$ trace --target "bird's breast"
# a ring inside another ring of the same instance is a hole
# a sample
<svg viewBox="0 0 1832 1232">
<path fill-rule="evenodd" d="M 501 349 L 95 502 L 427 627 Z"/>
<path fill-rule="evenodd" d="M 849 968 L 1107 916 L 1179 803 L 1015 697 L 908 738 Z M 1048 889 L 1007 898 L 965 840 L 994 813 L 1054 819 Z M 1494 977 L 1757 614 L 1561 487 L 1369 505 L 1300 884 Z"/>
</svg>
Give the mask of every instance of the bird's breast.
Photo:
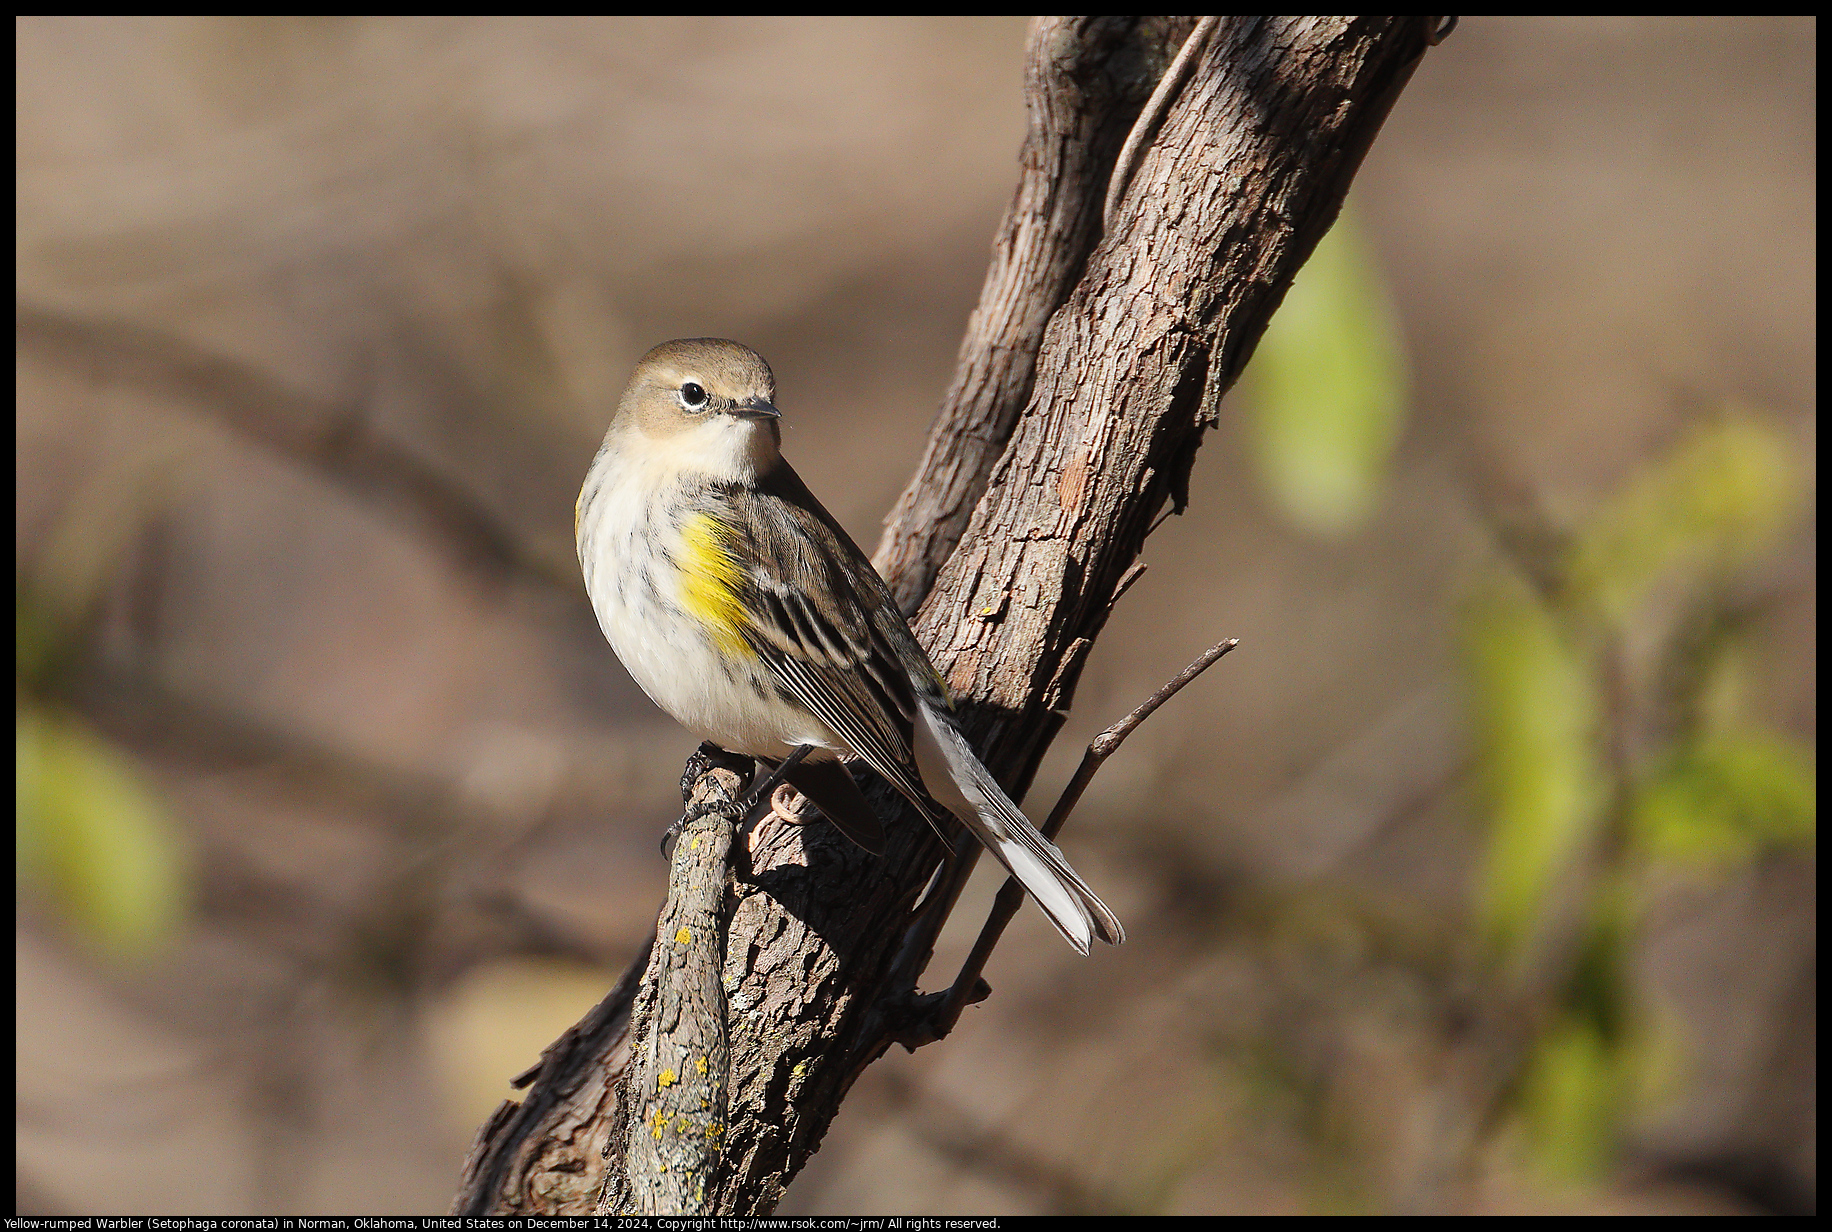
<svg viewBox="0 0 1832 1232">
<path fill-rule="evenodd" d="M 630 467 L 601 455 L 590 473 L 578 508 L 577 543 L 586 587 L 602 631 L 634 680 L 656 704 L 693 733 L 731 750 L 758 756 L 781 757 L 800 743 L 843 748 L 804 708 L 784 702 L 772 673 L 743 638 L 742 566 L 732 552 L 732 537 L 715 516 L 655 489 Z"/>
</svg>

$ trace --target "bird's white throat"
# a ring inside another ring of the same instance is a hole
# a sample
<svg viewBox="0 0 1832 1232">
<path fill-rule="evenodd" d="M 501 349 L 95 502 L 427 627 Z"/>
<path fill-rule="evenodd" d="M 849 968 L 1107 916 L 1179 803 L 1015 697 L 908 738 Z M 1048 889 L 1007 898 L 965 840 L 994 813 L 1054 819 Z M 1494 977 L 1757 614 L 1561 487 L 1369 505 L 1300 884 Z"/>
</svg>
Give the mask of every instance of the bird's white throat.
<svg viewBox="0 0 1832 1232">
<path fill-rule="evenodd" d="M 626 463 L 656 479 L 666 476 L 699 478 L 715 482 L 751 485 L 781 458 L 776 422 L 716 414 L 664 437 L 649 436 L 633 425 L 622 430 L 630 434 L 622 443 Z"/>
</svg>

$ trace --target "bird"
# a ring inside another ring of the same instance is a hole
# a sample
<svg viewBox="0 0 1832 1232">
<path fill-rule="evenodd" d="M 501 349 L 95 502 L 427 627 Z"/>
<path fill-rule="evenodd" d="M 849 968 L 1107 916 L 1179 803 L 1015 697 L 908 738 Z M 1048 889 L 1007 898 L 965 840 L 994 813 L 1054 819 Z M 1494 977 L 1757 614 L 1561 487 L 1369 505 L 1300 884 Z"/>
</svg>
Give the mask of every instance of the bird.
<svg viewBox="0 0 1832 1232">
<path fill-rule="evenodd" d="M 1012 874 L 1072 947 L 1086 955 L 1093 937 L 1117 946 L 1125 937 L 1120 921 L 1009 797 L 973 752 L 947 687 L 868 559 L 783 457 L 774 375 L 762 355 L 730 339 L 694 338 L 663 342 L 638 361 L 586 476 L 575 507 L 575 536 L 584 582 L 602 632 L 635 681 L 660 708 L 700 739 L 777 769 L 850 839 L 875 855 L 883 853 L 884 829 L 841 760 L 856 758 L 882 777 L 947 839 L 944 818 L 951 813 Z"/>
</svg>

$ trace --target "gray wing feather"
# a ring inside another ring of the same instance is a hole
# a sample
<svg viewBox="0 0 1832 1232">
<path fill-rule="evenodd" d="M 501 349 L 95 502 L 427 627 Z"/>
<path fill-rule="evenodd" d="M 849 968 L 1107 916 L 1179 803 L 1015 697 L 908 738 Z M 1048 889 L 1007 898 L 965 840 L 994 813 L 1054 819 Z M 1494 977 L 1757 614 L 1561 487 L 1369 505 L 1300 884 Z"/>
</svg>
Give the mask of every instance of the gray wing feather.
<svg viewBox="0 0 1832 1232">
<path fill-rule="evenodd" d="M 727 498 L 746 507 L 731 521 L 739 530 L 748 587 L 745 606 L 751 618 L 746 638 L 783 688 L 851 747 L 852 751 L 926 813 L 931 810 L 911 748 L 911 728 L 917 703 L 908 661 L 913 653 L 926 671 L 933 672 L 905 627 L 901 632 L 909 647 L 895 645 L 873 613 L 883 585 L 860 551 L 783 464 L 757 489 L 731 491 Z M 831 596 L 831 603 L 815 603 L 816 593 Z"/>
<path fill-rule="evenodd" d="M 745 538 L 746 609 L 752 617 L 746 638 L 787 692 L 816 716 L 941 830 L 937 811 L 953 813 L 926 790 L 912 745 L 917 723 L 943 754 L 951 784 L 965 792 L 968 814 L 959 819 L 1021 881 L 1070 943 L 1085 954 L 1090 933 L 1117 945 L 1125 936 L 1118 921 L 1054 846 L 1035 829 L 976 758 L 949 713 L 946 690 L 866 557 L 784 463 L 761 478 L 756 488 L 732 488 L 724 496 L 742 508 L 733 523 Z"/>
</svg>

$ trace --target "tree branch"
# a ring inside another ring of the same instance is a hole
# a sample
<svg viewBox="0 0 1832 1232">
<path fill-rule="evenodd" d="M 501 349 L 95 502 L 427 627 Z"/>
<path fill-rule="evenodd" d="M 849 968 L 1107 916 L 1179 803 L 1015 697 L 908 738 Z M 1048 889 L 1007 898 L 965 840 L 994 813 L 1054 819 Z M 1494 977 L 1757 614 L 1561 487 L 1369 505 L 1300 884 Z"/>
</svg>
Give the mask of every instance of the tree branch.
<svg viewBox="0 0 1832 1232">
<path fill-rule="evenodd" d="M 1102 233 L 1101 193 L 1143 105 L 1196 24 L 1191 17 L 1038 17 L 1032 27 L 1023 82 L 1030 123 L 1019 158 L 1019 181 L 997 236 L 979 303 L 970 317 L 957 366 L 918 468 L 890 515 L 874 561 L 906 615 L 913 615 L 960 536 L 1030 394 L 1039 347 L 1046 324 L 1074 287 Z"/>
<path fill-rule="evenodd" d="M 556 559 L 529 546 L 520 534 L 475 494 L 400 443 L 377 432 L 360 406 L 342 407 L 302 394 L 254 367 L 197 346 L 173 334 L 129 322 L 88 319 L 21 302 L 16 305 L 16 342 L 23 354 L 104 380 L 172 396 L 249 444 L 322 475 L 357 500 L 396 520 L 462 573 L 497 585 L 517 580 L 557 592 L 589 610 L 571 558 Z"/>
<path fill-rule="evenodd" d="M 1336 216 L 1353 173 L 1432 34 L 1429 18 L 1231 18 L 1191 41 L 1189 19 L 1041 19 L 1033 28 L 1025 87 L 1033 118 L 1020 181 L 949 392 L 918 473 L 890 519 L 877 561 L 965 711 L 968 731 L 998 778 L 1020 796 L 1059 726 L 1089 652 L 1161 509 L 1182 509 L 1196 447 L 1294 275 Z M 950 861 L 936 837 L 873 784 L 874 799 L 892 820 L 884 858 L 867 857 L 823 824 L 795 825 L 773 812 L 735 839 L 722 954 L 723 1023 L 730 1054 L 722 1148 L 701 1170 L 608 1178 L 605 1210 L 766 1213 L 813 1153 L 855 1077 L 935 1006 L 915 986 L 971 859 Z M 1162 73 L 1189 40 L 1188 80 L 1163 92 L 1163 116 L 1115 196 L 1109 228 L 1100 223 L 1119 153 Z M 587 1213 L 592 1207 L 552 1200 L 552 1181 L 536 1167 L 513 1167 L 471 1208 L 510 1213 Z M 628 1152 L 652 1097 L 648 1068 L 617 1075 L 611 1171 L 640 1162 Z M 638 1056 L 675 1027 L 638 1011 L 630 1037 Z M 508 1118 L 496 1118 L 483 1135 L 507 1137 Z M 519 1161 L 539 1153 L 510 1141 Z"/>
</svg>

